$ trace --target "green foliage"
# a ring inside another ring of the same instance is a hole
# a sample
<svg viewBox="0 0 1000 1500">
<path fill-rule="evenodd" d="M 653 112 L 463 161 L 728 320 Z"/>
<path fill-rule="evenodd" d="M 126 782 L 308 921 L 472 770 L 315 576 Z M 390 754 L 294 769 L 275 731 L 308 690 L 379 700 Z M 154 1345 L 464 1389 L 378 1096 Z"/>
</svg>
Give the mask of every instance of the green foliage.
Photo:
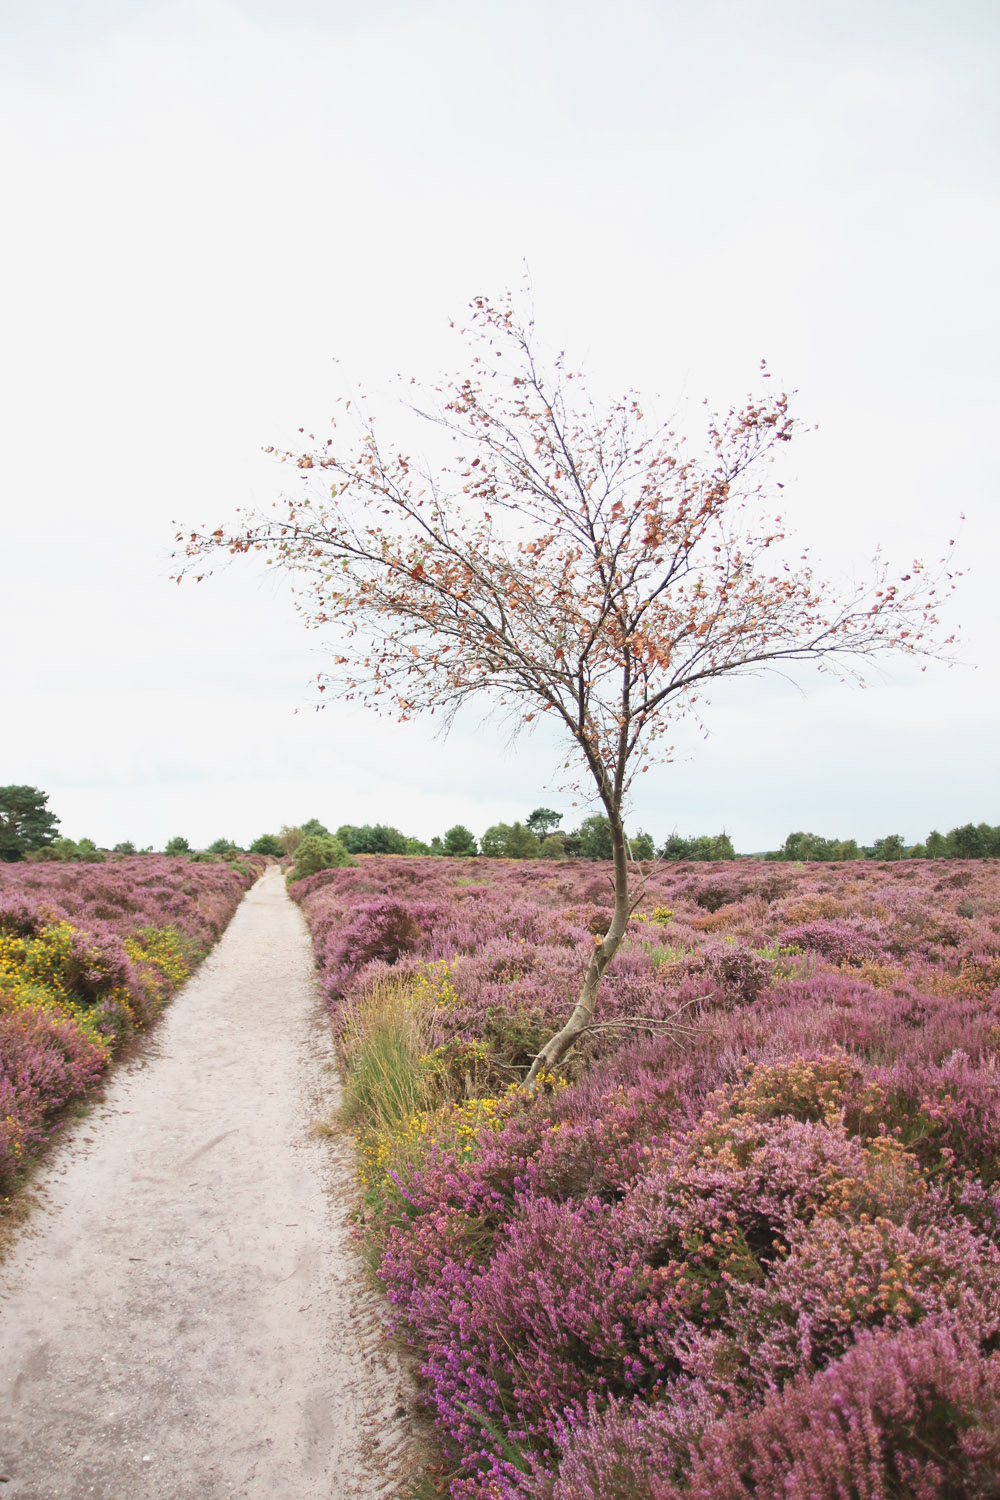
<svg viewBox="0 0 1000 1500">
<path fill-rule="evenodd" d="M 877 860 L 892 861 L 898 861 L 904 857 L 904 844 L 901 834 L 891 834 L 875 841 L 872 847 L 872 857 Z"/>
<path fill-rule="evenodd" d="M 611 860 L 613 856 L 611 826 L 607 817 L 600 814 L 594 814 L 584 820 L 576 832 L 580 857 L 593 860 Z"/>
<path fill-rule="evenodd" d="M 354 866 L 356 861 L 338 838 L 332 835 L 309 834 L 296 846 L 295 865 L 288 878 L 292 882 L 307 878 L 323 869 Z"/>
<path fill-rule="evenodd" d="M 542 806 L 532 811 L 525 820 L 525 825 L 540 841 L 557 829 L 562 819 L 562 815 Z"/>
<path fill-rule="evenodd" d="M 566 834 L 556 833 L 549 834 L 541 841 L 540 850 L 541 857 L 562 859 L 568 857 L 570 841 Z"/>
<path fill-rule="evenodd" d="M 59 820 L 47 807 L 48 794 L 37 788 L 25 785 L 0 786 L 0 861 L 15 862 L 23 859 L 29 851 L 43 848 L 53 841 Z"/>
<path fill-rule="evenodd" d="M 488 857 L 502 857 L 519 859 L 537 857 L 540 852 L 540 845 L 536 836 L 524 825 L 516 821 L 513 825 L 501 823 L 494 825 L 485 832 L 481 841 L 481 853 Z"/>
<path fill-rule="evenodd" d="M 190 851 L 189 841 L 182 836 L 177 836 L 170 839 L 165 846 L 164 850 L 164 854 L 170 856 L 178 856 L 188 854 Z"/>
<path fill-rule="evenodd" d="M 209 844 L 204 852 L 207 854 L 215 856 L 224 856 L 231 853 L 241 852 L 236 844 L 227 838 L 221 837 Z"/>
<path fill-rule="evenodd" d="M 628 839 L 630 853 L 633 860 L 651 860 L 655 858 L 655 846 L 652 836 L 641 830 Z"/>
<path fill-rule="evenodd" d="M 445 844 L 441 837 L 436 835 L 432 837 L 429 849 L 430 855 L 441 856 L 446 854 Z"/>
<path fill-rule="evenodd" d="M 133 855 L 137 852 L 136 847 L 133 842 L 129 840 L 125 840 L 114 845 L 112 851 L 114 854 Z"/>
<path fill-rule="evenodd" d="M 278 833 L 278 842 L 281 846 L 281 854 L 294 854 L 305 836 L 301 828 L 289 828 L 288 823 L 283 823 Z"/>
<path fill-rule="evenodd" d="M 317 819 L 311 818 L 301 825 L 301 832 L 304 837 L 313 836 L 332 836 L 329 829 Z"/>
<path fill-rule="evenodd" d="M 409 855 L 429 855 L 434 852 L 431 846 L 419 839 L 407 837 L 405 841 L 406 845 L 405 853 Z"/>
<path fill-rule="evenodd" d="M 271 834 L 263 834 L 253 841 L 250 846 L 249 852 L 274 857 L 280 857 L 284 851 L 277 837 Z"/>
<path fill-rule="evenodd" d="M 77 842 L 67 838 L 60 838 L 39 849 L 31 851 L 28 857 L 33 860 L 52 860 L 62 862 L 103 862 L 104 854 L 91 839 L 84 838 Z"/>
<path fill-rule="evenodd" d="M 411 852 L 407 846 L 410 841 L 398 829 L 385 825 L 344 825 L 337 829 L 336 836 L 351 854 L 404 854 Z"/>
<path fill-rule="evenodd" d="M 715 861 L 736 859 L 736 855 L 729 835 L 724 831 L 718 835 L 685 838 L 673 832 L 661 850 L 661 857 L 671 861 L 689 860 L 700 861 Z"/>
<path fill-rule="evenodd" d="M 443 850 L 446 855 L 453 857 L 471 857 L 477 853 L 477 846 L 475 838 L 467 828 L 460 824 L 454 826 L 447 831 L 444 837 Z"/>
</svg>

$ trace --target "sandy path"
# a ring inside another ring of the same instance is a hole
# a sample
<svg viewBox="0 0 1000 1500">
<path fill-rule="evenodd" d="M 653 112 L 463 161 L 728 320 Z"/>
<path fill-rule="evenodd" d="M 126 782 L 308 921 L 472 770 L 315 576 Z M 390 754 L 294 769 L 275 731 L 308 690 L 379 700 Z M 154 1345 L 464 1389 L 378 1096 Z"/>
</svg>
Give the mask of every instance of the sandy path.
<svg viewBox="0 0 1000 1500">
<path fill-rule="evenodd" d="M 405 1439 L 405 1379 L 382 1342 L 379 1303 L 360 1279 L 343 1213 L 351 1169 L 347 1154 L 309 1136 L 309 1124 L 334 1106 L 337 1084 L 304 921 L 273 868 L 245 898 L 224 937 L 133 1060 L 118 1070 L 102 1102 L 58 1151 L 41 1179 L 43 1201 L 0 1269 L 0 1476 L 0 1500 L 237 1500 L 330 1500 L 385 1497 Z"/>
</svg>

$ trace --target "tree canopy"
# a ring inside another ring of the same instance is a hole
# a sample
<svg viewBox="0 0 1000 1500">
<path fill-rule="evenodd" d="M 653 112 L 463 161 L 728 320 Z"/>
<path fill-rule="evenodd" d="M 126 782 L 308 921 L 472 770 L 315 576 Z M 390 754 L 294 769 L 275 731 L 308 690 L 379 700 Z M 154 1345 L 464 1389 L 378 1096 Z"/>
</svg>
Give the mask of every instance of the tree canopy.
<svg viewBox="0 0 1000 1500">
<path fill-rule="evenodd" d="M 10 785 L 0 788 L 0 861 L 13 862 L 21 860 L 31 851 L 41 849 L 53 842 L 60 820 L 47 808 L 48 794 L 37 788 L 26 785 Z"/>
</svg>

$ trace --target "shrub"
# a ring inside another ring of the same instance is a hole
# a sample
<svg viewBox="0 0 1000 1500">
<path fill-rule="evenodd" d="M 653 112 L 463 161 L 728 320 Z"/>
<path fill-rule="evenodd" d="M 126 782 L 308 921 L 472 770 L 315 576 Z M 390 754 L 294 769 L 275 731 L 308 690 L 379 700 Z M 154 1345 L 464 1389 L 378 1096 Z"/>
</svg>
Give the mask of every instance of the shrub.
<svg viewBox="0 0 1000 1500">
<path fill-rule="evenodd" d="M 308 834 L 295 847 L 295 865 L 288 877 L 289 884 L 304 879 L 326 869 L 356 866 L 357 862 L 350 854 L 338 838 L 332 835 Z"/>
<path fill-rule="evenodd" d="M 983 1360 L 965 1338 L 950 1328 L 927 1325 L 891 1335 L 863 1334 L 839 1360 L 813 1378 L 803 1376 L 770 1397 L 759 1411 L 732 1414 L 709 1431 L 684 1485 L 651 1483 L 650 1500 L 857 1500 L 996 1500 L 1000 1487 L 1000 1360 Z"/>
</svg>

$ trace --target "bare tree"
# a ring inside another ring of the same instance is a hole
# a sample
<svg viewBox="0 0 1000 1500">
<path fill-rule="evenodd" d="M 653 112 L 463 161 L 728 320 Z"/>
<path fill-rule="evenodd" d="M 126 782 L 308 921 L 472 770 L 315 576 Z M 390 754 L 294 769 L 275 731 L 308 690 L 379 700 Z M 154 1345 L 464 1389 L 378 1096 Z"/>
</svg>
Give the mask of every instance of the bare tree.
<svg viewBox="0 0 1000 1500">
<path fill-rule="evenodd" d="M 557 1064 L 595 1015 L 601 981 L 621 942 L 630 913 L 630 877 L 622 811 L 635 775 L 670 752 L 663 735 L 716 679 L 807 660 L 860 677 L 863 666 L 886 652 L 939 655 L 935 602 L 944 585 L 917 563 L 895 580 L 877 556 L 869 579 L 842 594 L 815 575 L 806 559 L 782 556 L 783 522 L 763 516 L 765 466 L 796 429 L 786 394 L 764 394 L 710 422 L 701 456 L 665 427 L 650 427 L 633 392 L 599 411 L 561 356 L 546 370 L 535 354 L 533 323 L 520 319 L 509 296 L 496 304 L 478 297 L 471 307 L 469 373 L 412 409 L 451 438 L 451 456 L 435 466 L 380 443 L 372 419 L 362 416 L 351 447 L 340 448 L 337 434 L 307 452 L 280 454 L 306 481 L 301 494 L 215 530 L 178 533 L 192 573 L 214 555 L 258 552 L 291 575 L 300 608 L 310 625 L 340 623 L 338 645 L 320 685 L 405 719 L 426 709 L 452 715 L 468 698 L 485 694 L 524 724 L 546 714 L 557 719 L 574 747 L 582 781 L 596 791 L 612 829 L 614 919 L 589 956 L 577 1001 L 566 1022 L 541 1050 L 528 1077 Z"/>
</svg>

